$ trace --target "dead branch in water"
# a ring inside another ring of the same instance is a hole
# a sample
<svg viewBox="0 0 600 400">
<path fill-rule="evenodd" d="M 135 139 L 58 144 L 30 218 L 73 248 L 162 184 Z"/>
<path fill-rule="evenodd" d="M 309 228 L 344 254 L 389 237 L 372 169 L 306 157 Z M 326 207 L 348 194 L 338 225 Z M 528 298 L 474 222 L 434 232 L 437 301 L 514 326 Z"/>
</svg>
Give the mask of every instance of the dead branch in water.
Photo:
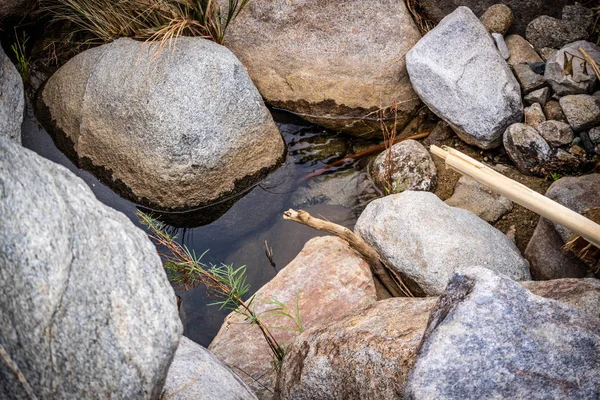
<svg viewBox="0 0 600 400">
<path fill-rule="evenodd" d="M 313 217 L 305 211 L 301 210 L 298 211 L 291 209 L 284 213 L 283 218 L 287 220 L 291 220 L 318 230 L 332 234 L 344 240 L 367 261 L 373 272 L 381 281 L 388 291 L 395 297 L 399 297 L 403 296 L 410 297 L 414 297 L 408 288 L 391 268 L 384 264 L 376 251 L 361 238 L 349 229 L 340 225 Z"/>
</svg>

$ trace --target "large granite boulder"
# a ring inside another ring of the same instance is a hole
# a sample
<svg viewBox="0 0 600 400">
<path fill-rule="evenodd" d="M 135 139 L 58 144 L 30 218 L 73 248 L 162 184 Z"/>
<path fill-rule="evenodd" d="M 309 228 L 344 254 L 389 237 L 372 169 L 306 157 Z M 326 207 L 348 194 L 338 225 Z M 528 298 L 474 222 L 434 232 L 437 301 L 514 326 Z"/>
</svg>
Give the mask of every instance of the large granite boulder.
<svg viewBox="0 0 600 400">
<path fill-rule="evenodd" d="M 397 122 L 400 127 L 404 126 L 417 111 L 421 103 L 412 89 L 406 72 L 404 54 L 420 39 L 420 33 L 403 1 L 383 0 L 333 0 L 325 2 L 317 0 L 294 2 L 283 0 L 258 0 L 249 2 L 228 29 L 224 43 L 242 62 L 267 103 L 290 111 L 310 121 L 328 128 L 358 135 L 381 135 L 377 110 L 398 104 Z M 386 113 L 386 118 L 393 122 L 394 113 Z"/>
<path fill-rule="evenodd" d="M 385 263 L 396 271 L 414 293 L 421 295 L 438 295 L 444 291 L 448 281 L 459 267 L 481 265 L 506 275 L 516 280 L 530 280 L 528 264 L 521 256 L 517 248 L 504 234 L 470 212 L 449 206 L 432 193 L 426 192 L 407 191 L 400 194 L 388 196 L 371 202 L 362 213 L 355 226 L 355 231 L 377 251 Z"/>
<path fill-rule="evenodd" d="M 279 345 L 286 346 L 300 333 L 291 319 L 283 317 L 264 314 L 277 307 L 269 301 L 276 300 L 286 305 L 294 314 L 297 310 L 304 329 L 330 323 L 347 315 L 352 312 L 365 308 L 377 300 L 374 281 L 368 264 L 341 239 L 334 237 L 318 237 L 307 242 L 300 254 L 271 280 L 256 292 L 253 304 L 255 313 L 262 314 L 265 325 L 285 329 L 272 329 Z M 258 327 L 248 325 L 243 315 L 233 312 L 226 318 L 219 332 L 210 345 L 209 350 L 237 371 L 244 371 L 239 374 L 261 399 L 270 399 L 275 385 L 276 372 L 270 350 Z"/>
<path fill-rule="evenodd" d="M 521 121 L 523 117 L 523 110 L 520 87 L 509 67 L 496 48 L 493 40 L 476 16 L 467 7 L 460 7 L 455 11 L 446 17 L 432 30 L 428 33 L 407 53 L 406 60 L 411 82 L 418 95 L 431 110 L 450 124 L 462 140 L 485 149 L 496 147 L 501 144 L 503 131 L 513 123 Z"/>
<path fill-rule="evenodd" d="M 573 94 L 591 93 L 597 80 L 596 76 L 593 72 L 590 66 L 583 62 L 581 53 L 577 50 L 581 47 L 597 64 L 600 64 L 600 47 L 588 41 L 581 40 L 566 45 L 553 55 L 547 59 L 544 75 L 545 80 L 551 85 L 553 90 L 557 95 L 562 96 Z"/>
<path fill-rule="evenodd" d="M 172 48 L 159 49 L 159 45 L 140 42 L 125 38 L 81 53 L 68 62 L 49 79 L 39 96 L 38 117 L 55 136 L 59 147 L 122 194 L 139 203 L 159 209 L 184 209 L 211 203 L 241 191 L 256 182 L 283 160 L 285 147 L 276 125 L 244 68 L 229 50 L 210 41 L 198 38 L 181 37 L 174 40 Z"/>
<path fill-rule="evenodd" d="M 237 374 L 205 348 L 185 337 L 182 337 L 168 372 L 164 389 L 164 399 L 179 400 L 218 399 L 255 400 L 256 396 Z"/>
<path fill-rule="evenodd" d="M 453 277 L 431 316 L 417 359 L 406 384 L 405 399 L 442 399 L 522 398 L 533 399 L 564 398 L 597 398 L 600 392 L 600 319 L 560 302 L 543 298 L 533 294 L 514 281 L 484 268 L 467 268 Z"/>
<path fill-rule="evenodd" d="M 428 18 L 437 23 L 460 6 L 465 6 L 471 9 L 475 15 L 480 16 L 491 6 L 500 2 L 509 6 L 513 12 L 514 16 L 514 24 L 511 31 L 523 35 L 529 22 L 540 15 L 547 15 L 558 18 L 561 16 L 561 11 L 564 5 L 573 4 L 574 0 L 555 0 L 551 1 L 531 0 L 424 0 L 418 1 L 424 15 Z"/>
<path fill-rule="evenodd" d="M 435 308 L 438 297 L 421 298 L 394 298 L 380 301 L 333 324 L 308 330 L 296 338 L 289 348 L 281 368 L 278 384 L 278 393 L 281 399 L 402 399 L 407 377 L 415 362 L 418 347 L 428 322 L 431 311 Z M 562 279 L 542 282 L 529 281 L 520 283 L 536 295 L 560 301 L 596 317 L 600 316 L 600 279 Z"/>
<path fill-rule="evenodd" d="M 0 138 L 3 137 L 10 139 L 20 144 L 21 142 L 21 124 L 23 119 L 24 107 L 24 89 L 22 79 L 17 70 L 0 46 Z"/>
<path fill-rule="evenodd" d="M 83 399 L 99 397 L 137 399 L 159 398 L 182 332 L 175 296 L 154 246 L 143 231 L 135 227 L 126 216 L 100 203 L 83 181 L 64 168 L 4 139 L 0 139 L 0 278 L 2 288 L 0 295 L 0 347 L 14 364 L 0 363 L 0 399 L 32 398 L 31 393 L 40 399 L 63 398 Z"/>
</svg>

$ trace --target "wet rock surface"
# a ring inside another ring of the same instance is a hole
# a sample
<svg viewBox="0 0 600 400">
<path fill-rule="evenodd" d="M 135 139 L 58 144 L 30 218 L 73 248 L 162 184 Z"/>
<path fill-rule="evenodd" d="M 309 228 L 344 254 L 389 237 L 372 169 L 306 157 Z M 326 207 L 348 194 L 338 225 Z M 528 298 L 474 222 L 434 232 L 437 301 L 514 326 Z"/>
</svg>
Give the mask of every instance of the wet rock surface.
<svg viewBox="0 0 600 400">
<path fill-rule="evenodd" d="M 410 399 L 443 398 L 479 399 L 483 397 L 519 397 L 537 399 L 562 397 L 577 398 L 595 398 L 600 384 L 598 353 L 600 346 L 600 319 L 560 302 L 536 296 L 514 281 L 481 268 L 470 268 L 461 271 L 451 280 L 446 291 L 439 300 L 430 320 L 415 364 L 406 385 L 405 397 Z"/>
<path fill-rule="evenodd" d="M 530 278 L 528 265 L 515 246 L 504 234 L 473 214 L 465 210 L 448 206 L 433 194 L 426 192 L 407 191 L 400 194 L 388 196 L 371 202 L 362 213 L 355 226 L 355 231 L 378 252 L 386 264 L 395 270 L 415 294 L 437 295 L 441 293 L 456 269 L 464 265 L 482 265 L 508 275 L 517 280 L 526 280 Z"/>
<path fill-rule="evenodd" d="M 3 286 L 0 296 L 0 345 L 14 363 L 37 398 L 95 398 L 101 392 L 103 396 L 135 399 L 158 398 L 182 332 L 174 294 L 155 248 L 143 231 L 135 227 L 126 216 L 100 203 L 83 181 L 63 167 L 53 163 L 5 139 L 0 139 L 0 277 Z M 3 362 L 0 367 L 0 397 L 4 399 L 31 398 L 8 365 Z"/>
<path fill-rule="evenodd" d="M 493 41 L 477 17 L 467 7 L 460 7 L 442 21 L 419 41 L 406 55 L 407 67 L 413 87 L 424 103 L 436 114 L 450 124 L 463 141 L 485 149 L 496 147 L 500 144 L 502 134 L 509 125 L 522 120 L 522 104 L 519 86 L 510 69 L 498 52 Z"/>
</svg>

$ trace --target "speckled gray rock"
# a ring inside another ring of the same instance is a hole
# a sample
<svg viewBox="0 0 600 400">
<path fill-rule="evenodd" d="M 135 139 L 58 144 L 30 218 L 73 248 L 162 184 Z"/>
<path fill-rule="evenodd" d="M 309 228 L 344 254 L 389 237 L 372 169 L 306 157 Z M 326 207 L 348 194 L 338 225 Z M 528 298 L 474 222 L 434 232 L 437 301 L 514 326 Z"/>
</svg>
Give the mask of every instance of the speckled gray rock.
<svg viewBox="0 0 600 400">
<path fill-rule="evenodd" d="M 547 120 L 555 120 L 564 122 L 568 122 L 560 106 L 559 102 L 554 100 L 550 100 L 543 106 L 545 116 Z"/>
<path fill-rule="evenodd" d="M 569 144 L 573 141 L 574 137 L 574 133 L 572 129 L 569 124 L 559 121 L 551 120 L 549 121 L 545 121 L 539 124 L 537 129 L 540 134 L 551 146 L 558 147 L 564 145 Z"/>
<path fill-rule="evenodd" d="M 535 90 L 524 96 L 524 100 L 525 104 L 530 105 L 537 103 L 544 107 L 550 98 L 551 94 L 549 87 L 543 87 L 543 88 Z"/>
<path fill-rule="evenodd" d="M 500 53 L 505 60 L 508 60 L 510 57 L 510 52 L 504 40 L 504 38 L 501 34 L 497 33 L 492 33 L 492 36 L 495 42 L 497 48 Z"/>
<path fill-rule="evenodd" d="M 594 11 L 589 8 L 578 5 L 566 5 L 562 11 L 562 19 L 566 21 L 570 21 L 577 24 L 585 29 L 589 32 L 594 25 Z"/>
<path fill-rule="evenodd" d="M 529 280 L 530 276 L 527 262 L 522 258 L 517 248 L 504 234 L 473 214 L 465 210 L 448 206 L 432 193 L 407 191 L 400 194 L 388 196 L 371 202 L 363 212 L 356 223 L 355 230 L 359 235 L 378 251 L 383 260 L 403 278 L 411 290 L 419 294 L 436 295 L 442 293 L 449 279 L 460 266 L 469 265 L 482 265 L 508 275 L 516 280 Z"/>
<path fill-rule="evenodd" d="M 600 101 L 597 97 L 583 94 L 578 95 L 570 95 L 562 97 L 559 101 L 562 110 L 568 122 L 575 131 L 581 131 L 600 125 Z"/>
<path fill-rule="evenodd" d="M 523 173 L 529 175 L 541 175 L 543 166 L 550 160 L 552 153 L 551 148 L 541 135 L 533 128 L 526 124 L 518 123 L 512 125 L 506 130 L 503 141 L 506 152 L 517 168 Z"/>
<path fill-rule="evenodd" d="M 92 398 L 155 399 L 159 397 L 182 331 L 174 294 L 155 248 L 144 232 L 134 226 L 126 216 L 100 203 L 83 181 L 69 171 L 6 139 L 0 139 L 0 278 L 3 287 L 0 296 L 0 344 L 22 373 L 37 399 L 79 399 Z M 0 399 L 28 399 L 22 385 L 5 363 L 0 363 Z"/>
<path fill-rule="evenodd" d="M 582 57 L 578 49 L 580 46 L 598 64 L 600 64 L 600 47 L 592 43 L 585 41 L 577 41 L 563 47 L 547 60 L 544 76 L 546 80 L 551 86 L 554 92 L 560 96 L 575 94 L 588 93 L 592 91 L 597 79 L 591 68 L 576 58 L 573 61 L 573 56 Z M 565 70 L 565 53 L 568 62 L 572 67 L 572 72 L 567 67 Z"/>
<path fill-rule="evenodd" d="M 544 218 L 540 218 L 538 223 L 523 255 L 530 262 L 530 271 L 534 280 L 545 280 L 565 278 L 581 278 L 585 276 L 587 270 L 587 266 L 572 254 L 563 251 L 564 242 L 556 230 L 552 222 Z"/>
<path fill-rule="evenodd" d="M 373 180 L 382 190 L 386 190 L 390 193 L 396 193 L 405 190 L 435 191 L 437 183 L 437 170 L 433 161 L 427 149 L 417 141 L 413 140 L 407 140 L 393 145 L 391 149 L 391 176 L 386 178 L 386 151 L 382 152 L 374 161 L 370 170 Z"/>
<path fill-rule="evenodd" d="M 530 92 L 541 88 L 546 85 L 546 83 L 543 75 L 538 74 L 534 72 L 528 64 L 521 63 L 513 65 L 513 69 L 521 87 L 523 93 L 525 94 Z"/>
<path fill-rule="evenodd" d="M 483 268 L 467 268 L 455 275 L 432 314 L 415 364 L 407 381 L 405 399 L 467 399 L 500 398 L 546 399 L 551 398 L 575 398 L 590 399 L 597 398 L 600 393 L 600 319 L 560 302 L 543 298 L 533 294 L 514 281 Z"/>
<path fill-rule="evenodd" d="M 578 40 L 586 39 L 590 36 L 587 28 L 577 21 L 572 20 L 558 19 L 545 15 L 541 15 L 529 23 L 526 30 L 526 38 L 537 50 L 545 47 L 560 48 L 565 45 Z"/>
<path fill-rule="evenodd" d="M 17 70 L 10 60 L 6 55 L 0 46 L 0 137 L 6 137 L 20 144 L 21 142 L 21 124 L 23 119 L 24 107 L 24 91 L 22 79 Z"/>
<path fill-rule="evenodd" d="M 518 35 L 510 35 L 505 37 L 505 42 L 510 52 L 510 58 L 506 61 L 512 66 L 522 63 L 530 63 L 541 62 L 543 61 L 530 43 L 525 40 L 522 36 Z"/>
<path fill-rule="evenodd" d="M 511 9 L 507 5 L 500 3 L 491 6 L 481 15 L 480 20 L 490 34 L 497 33 L 501 35 L 505 34 L 514 22 L 514 15 Z"/>
<path fill-rule="evenodd" d="M 513 204 L 510 200 L 494 192 L 475 180 L 465 176 L 462 176 L 455 187 L 453 195 L 445 201 L 446 204 L 469 211 L 488 222 L 493 223 L 512 210 Z"/>
<path fill-rule="evenodd" d="M 376 115 L 379 108 L 398 104 L 397 124 L 402 127 L 409 122 L 422 105 L 411 86 L 406 72 L 404 54 L 422 37 L 404 2 L 388 0 L 330 0 L 325 2 L 318 0 L 291 1 L 287 0 L 250 1 L 228 28 L 224 43 L 242 62 L 267 103 L 296 113 L 308 120 L 331 129 L 358 135 L 376 135 L 381 137 L 379 120 Z M 222 4 L 227 5 L 228 0 L 218 0 Z M 390 123 L 394 117 L 390 112 Z"/>
<path fill-rule="evenodd" d="M 182 337 L 169 370 L 165 384 L 164 391 L 165 398 L 177 400 L 218 399 L 254 400 L 258 398 L 236 373 L 205 348 L 185 337 Z"/>
<path fill-rule="evenodd" d="M 349 316 L 336 323 L 308 330 L 298 336 L 289 347 L 279 377 L 278 386 L 280 399 L 313 399 L 326 400 L 349 399 L 397 399 L 402 397 L 407 376 L 414 364 L 417 350 L 431 313 L 437 303 L 438 297 L 420 298 L 395 298 L 379 301 L 365 309 Z M 596 317 L 600 316 L 600 279 L 561 279 L 550 281 L 538 282 L 528 281 L 519 283 L 536 295 L 560 301 Z"/>
<path fill-rule="evenodd" d="M 519 85 L 506 62 L 500 55 L 493 41 L 477 17 L 467 7 L 459 7 L 422 38 L 406 55 L 407 67 L 412 85 L 421 99 L 435 113 L 450 124 L 462 140 L 485 149 L 496 147 L 500 144 L 503 132 L 511 124 L 522 120 L 522 104 Z"/>
<path fill-rule="evenodd" d="M 38 113 L 55 134 L 61 138 L 58 142 L 68 152 L 122 194 L 145 205 L 161 209 L 184 209 L 211 203 L 243 190 L 264 176 L 267 170 L 274 168 L 283 159 L 285 146 L 271 115 L 242 65 L 229 50 L 208 40 L 197 38 L 181 37 L 174 40 L 172 48 L 159 51 L 159 44 L 150 44 L 125 38 L 83 52 L 69 61 L 48 80 L 41 94 Z"/>
<path fill-rule="evenodd" d="M 546 121 L 546 117 L 540 104 L 539 103 L 535 103 L 530 106 L 524 109 L 524 120 L 526 124 L 532 127 L 537 130 L 540 124 Z"/>
<path fill-rule="evenodd" d="M 546 196 L 555 201 L 579 213 L 592 208 L 600 208 L 600 174 L 595 173 L 578 177 L 565 177 L 560 179 L 552 184 L 546 193 Z M 567 242 L 571 233 L 567 228 L 555 223 L 555 228 L 563 240 L 563 242 Z"/>
</svg>

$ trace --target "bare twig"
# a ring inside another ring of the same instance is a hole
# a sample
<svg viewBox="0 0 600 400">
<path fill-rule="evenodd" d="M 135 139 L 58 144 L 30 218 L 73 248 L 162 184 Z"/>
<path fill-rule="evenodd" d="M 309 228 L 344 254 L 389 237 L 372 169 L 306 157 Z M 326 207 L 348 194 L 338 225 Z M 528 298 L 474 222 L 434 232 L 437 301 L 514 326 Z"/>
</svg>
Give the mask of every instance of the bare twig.
<svg viewBox="0 0 600 400">
<path fill-rule="evenodd" d="M 413 297 L 413 295 L 400 278 L 391 268 L 384 264 L 376 251 L 361 238 L 349 229 L 340 225 L 313 217 L 308 213 L 302 210 L 297 211 L 290 209 L 284 213 L 283 219 L 294 221 L 321 231 L 327 232 L 337 236 L 344 240 L 367 261 L 374 273 L 378 277 L 389 292 L 395 297 L 405 296 L 409 297 Z"/>
</svg>

